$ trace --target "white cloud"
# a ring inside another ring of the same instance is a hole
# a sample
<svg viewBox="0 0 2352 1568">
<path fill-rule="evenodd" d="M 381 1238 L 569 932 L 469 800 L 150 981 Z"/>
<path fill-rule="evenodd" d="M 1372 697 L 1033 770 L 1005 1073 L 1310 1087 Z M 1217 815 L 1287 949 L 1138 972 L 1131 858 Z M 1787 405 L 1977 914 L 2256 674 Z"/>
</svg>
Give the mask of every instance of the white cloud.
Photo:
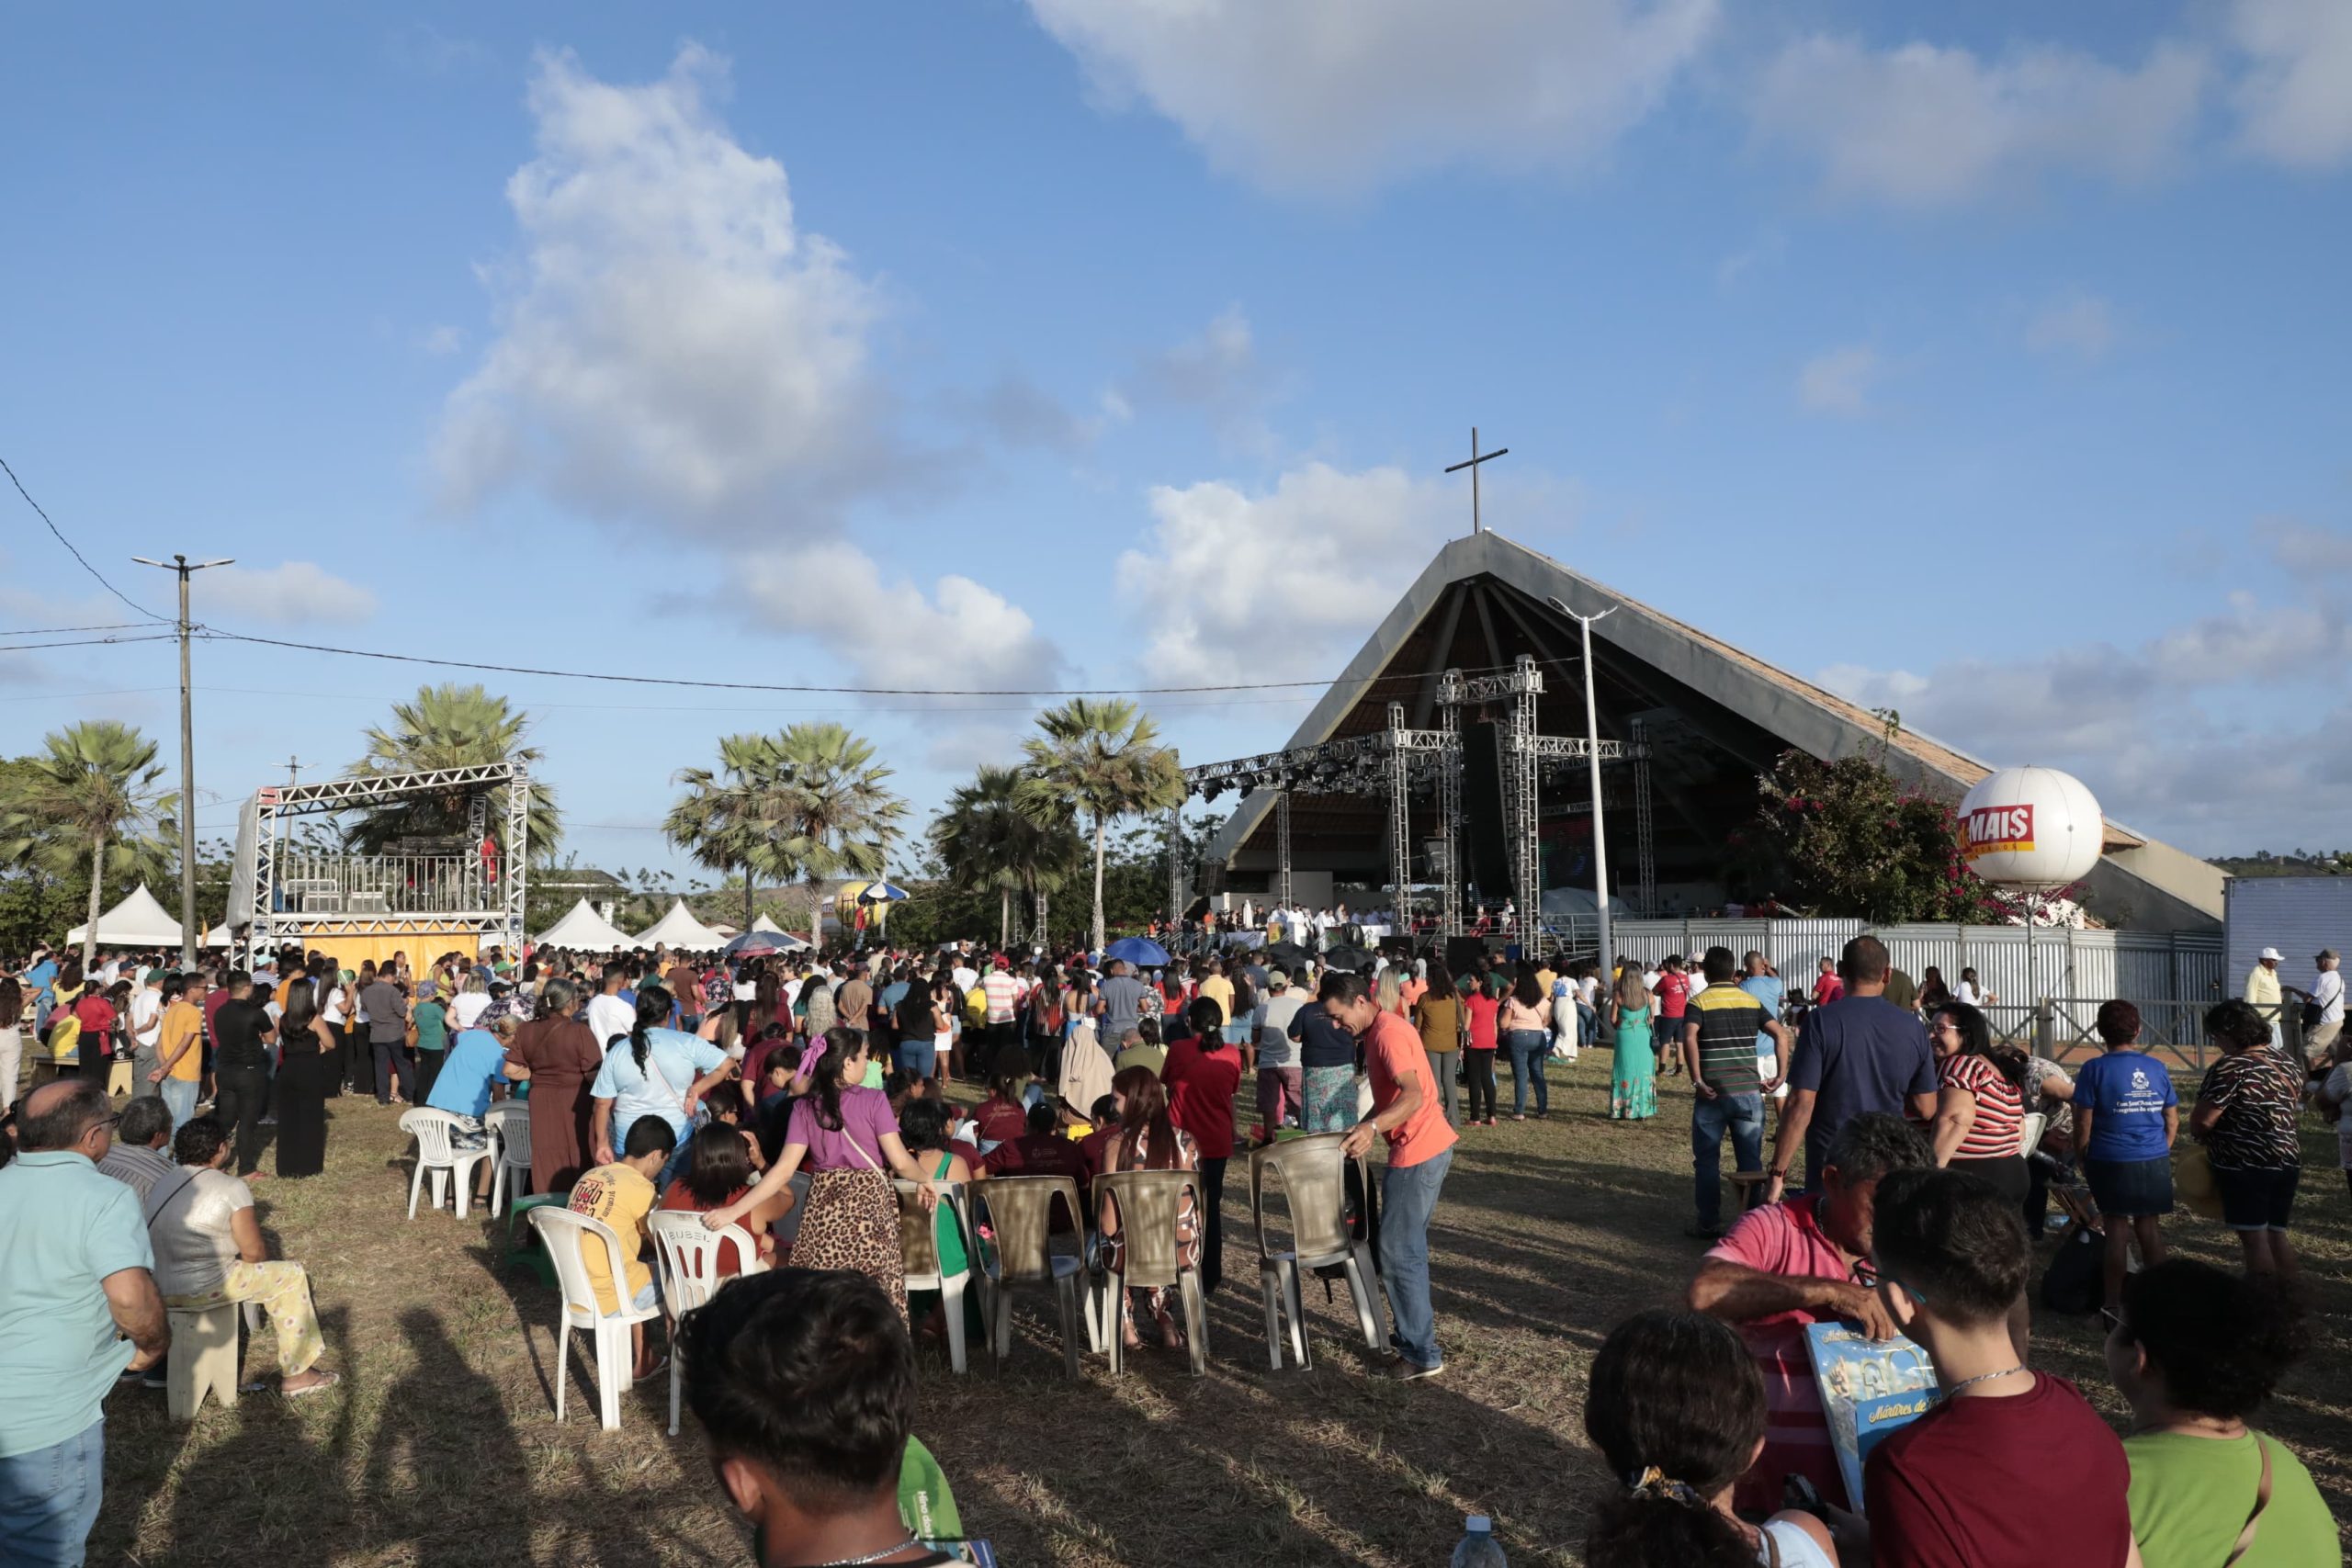
<svg viewBox="0 0 2352 1568">
<path fill-rule="evenodd" d="M 288 626 L 364 619 L 374 615 L 378 601 L 371 591 L 345 581 L 309 561 L 287 561 L 266 569 L 232 565 L 196 573 L 191 580 L 191 611 L 198 617 L 216 615 L 232 620 Z"/>
<path fill-rule="evenodd" d="M 814 637 L 850 663 L 860 685 L 910 690 L 1049 690 L 1057 684 L 1064 660 L 1025 611 L 970 577 L 943 576 L 929 593 L 908 579 L 886 580 L 879 564 L 852 544 L 828 541 L 788 552 L 757 552 L 738 562 L 745 598 L 756 620 L 775 629 Z"/>
<path fill-rule="evenodd" d="M 1827 350 L 1807 361 L 1799 370 L 1794 389 L 1800 405 L 1809 412 L 1857 418 L 1870 412 L 1871 393 L 1884 368 L 1875 349 L 1864 344 Z"/>
<path fill-rule="evenodd" d="M 874 491 L 910 467 L 890 455 L 887 400 L 869 362 L 868 334 L 882 307 L 878 291 L 830 241 L 799 228 L 782 164 L 741 147 L 711 107 L 727 87 L 724 62 L 689 42 L 660 81 L 632 87 L 593 79 L 569 53 L 542 56 L 528 93 L 538 152 L 507 184 L 526 252 L 500 286 L 497 334 L 477 368 L 449 397 L 434 454 L 445 500 L 462 510 L 508 484 L 530 483 L 593 516 L 654 519 L 717 540 L 825 527 L 849 495 Z"/>
<path fill-rule="evenodd" d="M 1788 47 L 1766 68 L 1753 114 L 1758 138 L 1817 158 L 1831 194 L 1922 208 L 1951 205 L 2030 185 L 2047 174 L 2088 175 L 2135 184 L 2158 178 L 2175 167 L 2196 121 L 2208 72 L 2200 53 L 2174 42 L 2159 43 L 2137 70 L 2121 67 L 2054 45 L 2022 47 L 1994 62 L 1968 51 L 1917 42 L 1882 51 L 1852 39 L 1816 35 Z"/>
<path fill-rule="evenodd" d="M 2352 531 L 2320 527 L 2290 518 L 2272 518 L 2257 523 L 2255 534 L 2282 569 L 2302 579 L 2314 574 L 2333 575 L 2352 573 Z"/>
<path fill-rule="evenodd" d="M 1353 473 L 1313 462 L 1282 476 L 1271 492 L 1253 495 L 1221 480 L 1153 489 L 1148 496 L 1153 525 L 1145 545 L 1121 555 L 1114 573 L 1119 604 L 1152 606 L 1142 660 L 1168 684 L 1311 678 L 1329 674 L 1394 603 L 1405 583 L 1458 524 L 1464 500 L 1448 487 L 1388 466 Z"/>
<path fill-rule="evenodd" d="M 1652 109 L 1714 28 L 1719 0 L 1029 0 L 1039 23 L 1082 61 L 1098 89 L 1114 101 L 1136 96 L 1176 123 L 1223 169 L 1271 188 L 1350 192 L 1456 162 L 1509 168 L 1571 167 L 1591 161 Z"/>
<path fill-rule="evenodd" d="M 2344 0 L 2234 0 L 2230 12 L 2230 33 L 2253 62 L 2233 94 L 2243 120 L 2240 138 L 2248 150 L 2290 164 L 2317 168 L 2352 156 L 2352 5 Z"/>
<path fill-rule="evenodd" d="M 462 350 L 465 341 L 463 330 L 448 323 L 432 327 L 420 337 L 419 345 L 425 354 L 437 357 L 454 355 Z"/>
<path fill-rule="evenodd" d="M 2092 363 L 2104 358 L 2114 345 L 2118 331 L 2109 302 L 2095 295 L 2076 293 L 2049 302 L 2029 320 L 2025 333 L 2026 346 L 2037 353 L 2068 352 Z"/>
</svg>

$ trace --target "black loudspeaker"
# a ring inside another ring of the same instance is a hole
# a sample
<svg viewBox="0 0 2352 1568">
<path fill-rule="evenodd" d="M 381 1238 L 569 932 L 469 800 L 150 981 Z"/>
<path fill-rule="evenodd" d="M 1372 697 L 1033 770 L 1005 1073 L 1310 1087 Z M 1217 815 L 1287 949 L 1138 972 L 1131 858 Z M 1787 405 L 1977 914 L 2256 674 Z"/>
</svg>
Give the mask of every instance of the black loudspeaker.
<svg viewBox="0 0 2352 1568">
<path fill-rule="evenodd" d="M 1503 820 L 1498 727 L 1490 722 L 1474 722 L 1464 727 L 1462 741 L 1464 840 L 1461 874 L 1476 886 L 1483 900 L 1495 908 L 1512 893 Z"/>
<path fill-rule="evenodd" d="M 1476 936 L 1446 938 L 1444 958 L 1447 969 L 1458 980 L 1464 976 L 1476 972 L 1484 964 L 1487 950 L 1486 941 Z"/>
</svg>

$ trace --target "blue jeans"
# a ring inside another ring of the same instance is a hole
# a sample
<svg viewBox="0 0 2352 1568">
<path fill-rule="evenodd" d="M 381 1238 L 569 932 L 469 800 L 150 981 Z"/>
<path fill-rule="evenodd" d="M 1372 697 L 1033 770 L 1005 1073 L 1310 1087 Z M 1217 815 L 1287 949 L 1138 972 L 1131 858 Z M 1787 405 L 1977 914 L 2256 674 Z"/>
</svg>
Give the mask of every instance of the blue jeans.
<svg viewBox="0 0 2352 1568">
<path fill-rule="evenodd" d="M 1529 1088 L 1532 1082 L 1536 1112 L 1540 1115 L 1548 1113 L 1548 1087 L 1544 1074 L 1551 1045 L 1551 1037 L 1543 1031 L 1515 1030 L 1503 1032 L 1502 1040 L 1509 1052 L 1514 1078 L 1513 1115 L 1523 1114 Z"/>
<path fill-rule="evenodd" d="M 42 1449 L 0 1460 L 0 1562 L 29 1568 L 79 1568 L 85 1562 L 86 1539 L 99 1513 L 103 1491 L 104 1424 L 101 1418 L 74 1437 Z"/>
<path fill-rule="evenodd" d="M 1437 1156 L 1411 1167 L 1386 1166 L 1383 1179 L 1378 1260 L 1393 1319 L 1392 1345 L 1418 1367 L 1431 1368 L 1442 1365 L 1442 1355 L 1437 1344 L 1430 1290 L 1428 1227 L 1454 1151 L 1451 1147 Z"/>
<path fill-rule="evenodd" d="M 1699 1229 L 1714 1229 L 1721 1224 L 1720 1155 L 1723 1137 L 1727 1129 L 1732 1136 L 1736 1170 L 1754 1170 L 1761 1168 L 1763 1119 L 1761 1093 L 1748 1093 L 1694 1099 L 1691 1122 L 1694 1168 L 1694 1194 Z"/>
<path fill-rule="evenodd" d="M 899 1069 L 916 1077 L 927 1079 L 935 1075 L 937 1053 L 933 1036 L 925 1035 L 919 1038 L 902 1039 L 897 1047 L 896 1059 Z"/>
<path fill-rule="evenodd" d="M 189 1120 L 194 1118 L 201 1083 L 195 1079 L 178 1079 L 167 1077 L 158 1086 L 160 1095 L 171 1114 L 174 1134 Z"/>
</svg>

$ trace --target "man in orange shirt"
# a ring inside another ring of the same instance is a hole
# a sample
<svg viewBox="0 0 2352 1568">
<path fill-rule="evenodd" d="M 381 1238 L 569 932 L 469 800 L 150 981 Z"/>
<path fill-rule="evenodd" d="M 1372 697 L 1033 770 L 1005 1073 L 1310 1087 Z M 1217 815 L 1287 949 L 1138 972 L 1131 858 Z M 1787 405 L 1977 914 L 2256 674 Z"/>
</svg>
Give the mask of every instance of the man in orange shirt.
<svg viewBox="0 0 2352 1568">
<path fill-rule="evenodd" d="M 1366 1153 L 1377 1133 L 1388 1142 L 1388 1159 L 1383 1179 L 1379 1260 L 1393 1320 L 1392 1344 L 1399 1354 L 1386 1374 L 1402 1382 L 1431 1377 L 1443 1371 L 1430 1292 L 1428 1227 L 1453 1156 L 1456 1134 L 1445 1119 L 1418 1030 L 1403 1019 L 1380 1010 L 1362 976 L 1334 971 L 1324 977 L 1317 998 L 1329 1018 L 1362 1040 L 1374 1098 L 1374 1113 L 1350 1129 L 1341 1146 L 1351 1159 Z"/>
</svg>

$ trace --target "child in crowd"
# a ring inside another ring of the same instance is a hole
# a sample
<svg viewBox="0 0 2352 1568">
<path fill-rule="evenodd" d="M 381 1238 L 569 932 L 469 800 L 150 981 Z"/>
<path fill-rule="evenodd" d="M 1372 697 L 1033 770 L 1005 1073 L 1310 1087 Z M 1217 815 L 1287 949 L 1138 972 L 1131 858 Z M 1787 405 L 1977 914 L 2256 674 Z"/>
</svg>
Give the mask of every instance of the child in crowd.
<svg viewBox="0 0 2352 1568">
<path fill-rule="evenodd" d="M 586 1171 L 573 1187 L 568 1206 L 571 1213 L 591 1216 L 607 1225 L 621 1239 L 629 1303 L 639 1310 L 656 1305 L 660 1299 L 658 1283 L 641 1254 L 648 1240 L 644 1221 L 658 1201 L 654 1179 L 677 1145 L 675 1134 L 664 1117 L 642 1115 L 630 1125 L 618 1160 Z M 582 1246 L 582 1261 L 600 1310 L 609 1314 L 620 1310 L 606 1248 L 591 1236 Z M 635 1381 L 643 1381 L 661 1369 L 667 1358 L 654 1358 L 647 1344 L 643 1320 L 632 1325 Z"/>
</svg>

